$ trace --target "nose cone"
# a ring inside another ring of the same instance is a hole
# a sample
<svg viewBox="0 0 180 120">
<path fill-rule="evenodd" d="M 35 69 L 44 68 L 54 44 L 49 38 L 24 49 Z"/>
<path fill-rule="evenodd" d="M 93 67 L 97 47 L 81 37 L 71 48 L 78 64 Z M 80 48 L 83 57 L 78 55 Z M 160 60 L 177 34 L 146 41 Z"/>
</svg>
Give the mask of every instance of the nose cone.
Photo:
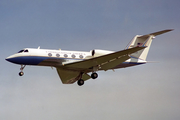
<svg viewBox="0 0 180 120">
<path fill-rule="evenodd" d="M 18 64 L 18 60 L 19 60 L 17 55 L 15 54 L 13 55 L 12 55 L 6 58 L 5 60 L 7 60 L 9 62 Z"/>
<path fill-rule="evenodd" d="M 8 57 L 4 60 L 6 60 L 10 62 L 14 62 L 12 61 L 13 57 L 11 56 Z"/>
</svg>

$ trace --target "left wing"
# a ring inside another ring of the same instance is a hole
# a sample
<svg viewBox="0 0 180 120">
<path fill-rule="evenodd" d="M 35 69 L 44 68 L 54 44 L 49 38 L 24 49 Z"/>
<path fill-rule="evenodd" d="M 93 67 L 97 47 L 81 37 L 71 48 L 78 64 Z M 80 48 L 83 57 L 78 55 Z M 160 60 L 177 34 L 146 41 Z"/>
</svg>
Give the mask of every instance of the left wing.
<svg viewBox="0 0 180 120">
<path fill-rule="evenodd" d="M 102 64 L 101 63 L 101 67 L 100 65 L 101 69 L 106 71 L 107 70 L 113 68 L 123 62 L 130 58 L 129 55 L 124 55 L 126 56 L 122 56 L 114 59 L 110 61 L 106 62 Z"/>
<path fill-rule="evenodd" d="M 80 71 L 91 69 L 92 67 L 99 66 L 103 66 L 101 67 L 105 69 L 103 70 L 106 70 L 112 68 L 118 64 L 119 64 L 127 60 L 128 58 L 129 60 L 129 55 L 140 50 L 144 49 L 146 47 L 134 47 L 136 48 L 132 48 L 116 52 L 101 56 L 97 57 L 96 57 L 82 61 L 66 64 L 62 67 L 65 69 L 75 70 Z M 109 63 L 110 63 L 112 64 L 108 67 L 108 65 L 105 65 Z"/>
</svg>

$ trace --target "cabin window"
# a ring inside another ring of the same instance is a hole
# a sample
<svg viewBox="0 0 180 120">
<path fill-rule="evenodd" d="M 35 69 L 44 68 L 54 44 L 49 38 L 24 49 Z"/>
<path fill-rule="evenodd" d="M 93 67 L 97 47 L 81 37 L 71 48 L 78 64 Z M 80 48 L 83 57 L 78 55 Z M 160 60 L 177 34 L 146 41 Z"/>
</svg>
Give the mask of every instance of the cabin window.
<svg viewBox="0 0 180 120">
<path fill-rule="evenodd" d="M 82 59 L 83 57 L 83 55 L 81 55 L 78 57 Z"/>
<path fill-rule="evenodd" d="M 21 53 L 25 50 L 21 50 L 17 53 Z"/>
<path fill-rule="evenodd" d="M 66 54 L 64 54 L 64 57 L 68 57 L 68 55 Z"/>
<path fill-rule="evenodd" d="M 50 53 L 48 53 L 48 56 L 51 57 L 53 55 Z"/>
<path fill-rule="evenodd" d="M 60 57 L 60 54 L 56 54 L 57 57 Z"/>
<path fill-rule="evenodd" d="M 75 58 L 76 56 L 74 54 L 70 57 Z"/>
</svg>

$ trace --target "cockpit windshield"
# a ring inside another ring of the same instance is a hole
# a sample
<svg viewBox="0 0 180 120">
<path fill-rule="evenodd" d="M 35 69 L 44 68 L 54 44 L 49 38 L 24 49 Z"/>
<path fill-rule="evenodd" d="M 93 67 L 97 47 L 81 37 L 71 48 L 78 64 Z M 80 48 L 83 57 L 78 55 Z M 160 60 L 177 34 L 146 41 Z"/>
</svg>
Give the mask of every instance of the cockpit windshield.
<svg viewBox="0 0 180 120">
<path fill-rule="evenodd" d="M 25 50 L 21 50 L 17 53 L 21 53 Z"/>
<path fill-rule="evenodd" d="M 21 50 L 17 53 L 28 52 L 29 52 L 27 49 L 25 50 Z"/>
<path fill-rule="evenodd" d="M 24 49 L 24 52 L 28 52 L 27 48 L 25 51 Z"/>
</svg>

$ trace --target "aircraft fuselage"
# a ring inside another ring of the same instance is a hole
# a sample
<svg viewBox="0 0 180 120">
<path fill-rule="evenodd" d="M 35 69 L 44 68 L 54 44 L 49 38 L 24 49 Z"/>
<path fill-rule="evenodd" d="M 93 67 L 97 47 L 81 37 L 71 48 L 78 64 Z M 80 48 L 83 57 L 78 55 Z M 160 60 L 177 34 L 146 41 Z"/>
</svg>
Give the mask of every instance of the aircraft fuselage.
<svg viewBox="0 0 180 120">
<path fill-rule="evenodd" d="M 17 64 L 24 65 L 30 65 L 45 66 L 56 67 L 60 67 L 66 64 L 86 60 L 95 57 L 95 56 L 92 55 L 92 51 L 88 52 L 76 51 L 71 51 L 57 50 L 43 49 L 39 49 L 27 48 L 23 50 L 22 50 L 17 53 L 6 58 L 7 61 Z M 146 63 L 146 61 L 135 58 L 131 57 L 133 58 L 127 60 L 124 62 L 120 64 L 113 68 L 115 69 L 124 67 L 128 67 L 132 66 Z M 111 53 L 113 53 L 113 51 L 107 51 L 103 50 L 105 51 L 101 54 L 98 54 L 96 57 L 103 55 Z M 102 49 L 101 51 L 103 51 Z"/>
</svg>

